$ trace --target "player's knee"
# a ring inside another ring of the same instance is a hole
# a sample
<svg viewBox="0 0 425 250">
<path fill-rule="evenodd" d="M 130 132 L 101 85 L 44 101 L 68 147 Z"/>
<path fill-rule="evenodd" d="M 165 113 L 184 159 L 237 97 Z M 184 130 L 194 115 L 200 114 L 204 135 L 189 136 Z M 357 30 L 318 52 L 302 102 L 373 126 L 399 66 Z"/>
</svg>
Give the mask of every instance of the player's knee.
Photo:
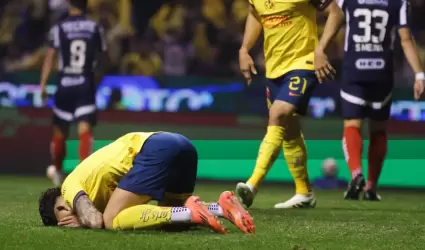
<svg viewBox="0 0 425 250">
<path fill-rule="evenodd" d="M 345 119 L 344 122 L 344 127 L 352 127 L 361 128 L 362 124 L 362 120 L 360 119 Z"/>
<path fill-rule="evenodd" d="M 78 123 L 78 133 L 81 134 L 88 132 L 92 131 L 91 130 L 91 126 L 88 122 L 82 121 Z"/>
<path fill-rule="evenodd" d="M 68 129 L 63 127 L 57 126 L 53 126 L 53 136 L 56 137 L 62 137 L 66 139 L 68 136 Z"/>
<path fill-rule="evenodd" d="M 103 217 L 104 225 L 105 229 L 114 229 L 113 226 L 113 220 L 114 220 L 116 216 L 112 216 L 109 214 L 105 213 L 104 215 L 103 213 Z"/>
<path fill-rule="evenodd" d="M 301 127 L 300 120 L 299 116 L 290 116 L 285 119 L 283 125 L 285 129 L 284 138 L 282 138 L 286 141 L 288 141 L 296 139 L 300 137 L 301 135 Z"/>
<path fill-rule="evenodd" d="M 291 117 L 294 113 L 296 109 L 295 106 L 289 103 L 281 101 L 276 100 L 271 107 L 269 111 L 269 125 L 283 125 L 288 117 Z"/>
<path fill-rule="evenodd" d="M 370 134 L 377 133 L 385 133 L 387 129 L 387 125 L 388 125 L 387 121 L 378 121 L 370 120 L 369 123 L 369 130 Z"/>
</svg>

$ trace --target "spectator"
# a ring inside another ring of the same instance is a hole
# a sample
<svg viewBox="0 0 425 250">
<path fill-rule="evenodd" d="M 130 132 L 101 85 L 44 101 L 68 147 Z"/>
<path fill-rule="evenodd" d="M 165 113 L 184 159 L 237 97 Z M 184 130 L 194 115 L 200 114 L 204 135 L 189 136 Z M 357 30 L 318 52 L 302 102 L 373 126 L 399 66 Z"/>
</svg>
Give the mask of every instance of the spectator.
<svg viewBox="0 0 425 250">
<path fill-rule="evenodd" d="M 166 32 L 163 41 L 163 62 L 164 60 L 163 69 L 163 74 L 170 76 L 183 76 L 187 74 L 190 63 L 194 53 L 193 48 L 189 41 L 186 41 L 184 35 L 184 30 L 171 29 Z"/>
<path fill-rule="evenodd" d="M 131 43 L 131 48 L 130 53 L 125 55 L 121 62 L 121 72 L 125 74 L 139 75 L 150 76 L 158 75 L 161 71 L 162 62 L 159 54 L 154 51 L 149 41 L 140 39 L 134 39 Z"/>
</svg>

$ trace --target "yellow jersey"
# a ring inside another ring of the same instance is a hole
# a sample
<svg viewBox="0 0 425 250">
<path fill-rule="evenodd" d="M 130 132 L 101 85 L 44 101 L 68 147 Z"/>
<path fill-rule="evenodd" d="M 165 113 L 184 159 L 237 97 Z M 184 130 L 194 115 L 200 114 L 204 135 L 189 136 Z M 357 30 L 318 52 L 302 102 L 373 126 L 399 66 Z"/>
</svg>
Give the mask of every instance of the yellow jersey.
<svg viewBox="0 0 425 250">
<path fill-rule="evenodd" d="M 318 42 L 316 19 L 316 8 L 311 4 L 311 0 L 249 0 L 249 1 L 260 17 L 264 33 L 264 51 L 265 59 L 266 77 L 270 79 L 274 79 L 279 77 L 292 70 L 314 70 L 314 51 Z"/>
<path fill-rule="evenodd" d="M 61 188 L 62 196 L 69 206 L 73 208 L 76 198 L 82 195 L 87 194 L 94 205 L 102 214 L 112 194 L 122 177 L 133 167 L 132 163 L 135 156 L 141 149 L 147 139 L 157 132 L 148 132 L 146 133 L 140 132 L 138 133 L 129 133 L 121 137 L 115 141 L 95 152 L 78 165 L 75 169 L 65 180 Z"/>
</svg>

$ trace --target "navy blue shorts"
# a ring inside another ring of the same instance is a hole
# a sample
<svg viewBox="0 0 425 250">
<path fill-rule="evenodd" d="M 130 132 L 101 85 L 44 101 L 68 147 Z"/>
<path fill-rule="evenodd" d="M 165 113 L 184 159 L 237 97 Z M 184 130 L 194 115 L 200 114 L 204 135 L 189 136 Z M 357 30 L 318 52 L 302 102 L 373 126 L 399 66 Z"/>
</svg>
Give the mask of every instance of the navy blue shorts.
<svg viewBox="0 0 425 250">
<path fill-rule="evenodd" d="M 63 126 L 67 126 L 74 122 L 84 121 L 89 123 L 90 125 L 95 126 L 97 121 L 96 114 L 97 106 L 96 108 L 95 92 L 91 83 L 87 82 L 85 86 L 65 87 L 60 87 L 56 93 L 54 97 L 53 116 L 53 124 L 63 127 Z"/>
<path fill-rule="evenodd" d="M 275 100 L 280 100 L 292 104 L 296 107 L 296 113 L 303 115 L 307 113 L 309 101 L 313 92 L 314 88 L 318 85 L 318 81 L 314 71 L 310 70 L 293 70 L 276 79 L 268 79 L 267 84 L 267 99 L 270 106 Z"/>
<path fill-rule="evenodd" d="M 391 83 L 362 82 L 343 82 L 341 89 L 341 105 L 342 115 L 344 119 L 363 119 L 367 118 L 378 121 L 385 121 L 389 119 L 390 115 L 392 100 L 392 91 L 393 85 Z"/>
<path fill-rule="evenodd" d="M 148 138 L 141 150 L 135 157 L 133 162 L 133 166 L 130 170 L 121 180 L 118 187 L 124 190 L 140 195 L 146 195 L 152 197 L 153 200 L 161 201 L 165 198 L 165 193 L 180 194 L 189 194 L 193 193 L 195 185 L 197 173 L 198 156 L 197 151 L 189 139 L 182 135 L 174 133 L 162 132 L 153 135 Z"/>
</svg>

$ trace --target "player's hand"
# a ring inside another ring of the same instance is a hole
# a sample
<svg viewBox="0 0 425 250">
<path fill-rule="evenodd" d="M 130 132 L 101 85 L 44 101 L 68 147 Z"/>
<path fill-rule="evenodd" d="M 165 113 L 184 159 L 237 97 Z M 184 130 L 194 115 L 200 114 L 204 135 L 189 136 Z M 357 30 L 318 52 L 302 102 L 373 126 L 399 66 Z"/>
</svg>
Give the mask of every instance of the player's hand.
<svg viewBox="0 0 425 250">
<path fill-rule="evenodd" d="M 82 226 L 77 217 L 78 216 L 72 215 L 64 217 L 58 222 L 58 226 L 60 226 L 70 228 L 78 228 L 82 227 Z"/>
<path fill-rule="evenodd" d="M 414 96 L 415 100 L 419 100 L 422 96 L 424 92 L 425 86 L 425 81 L 423 80 L 416 80 L 414 86 Z"/>
<path fill-rule="evenodd" d="M 41 97 L 41 98 L 43 106 L 46 106 L 47 104 L 48 99 L 48 95 L 47 92 L 46 87 L 41 87 L 41 93 L 40 91 Z"/>
<path fill-rule="evenodd" d="M 252 58 L 246 50 L 240 50 L 239 53 L 239 64 L 240 70 L 248 85 L 250 85 L 252 81 L 251 73 L 255 75 L 257 74 L 257 71 L 256 71 L 254 62 Z"/>
<path fill-rule="evenodd" d="M 315 70 L 316 76 L 318 79 L 320 83 L 322 83 L 327 80 L 331 80 L 335 79 L 336 71 L 329 63 L 327 55 L 325 54 L 323 50 L 320 50 L 316 49 L 315 54 Z"/>
</svg>

